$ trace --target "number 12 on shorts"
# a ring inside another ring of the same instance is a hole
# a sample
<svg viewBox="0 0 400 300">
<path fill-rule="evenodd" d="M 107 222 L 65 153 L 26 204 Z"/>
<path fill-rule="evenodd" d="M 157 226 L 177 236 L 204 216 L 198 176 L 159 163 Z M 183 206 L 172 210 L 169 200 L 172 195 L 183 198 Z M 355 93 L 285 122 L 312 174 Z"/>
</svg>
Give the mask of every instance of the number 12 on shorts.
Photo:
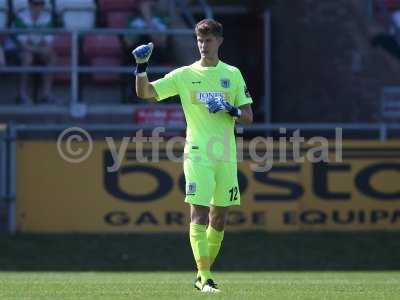
<svg viewBox="0 0 400 300">
<path fill-rule="evenodd" d="M 237 200 L 238 192 L 238 187 L 234 186 L 236 187 L 232 187 L 230 190 L 229 188 L 230 200 L 231 201 L 235 201 Z"/>
</svg>

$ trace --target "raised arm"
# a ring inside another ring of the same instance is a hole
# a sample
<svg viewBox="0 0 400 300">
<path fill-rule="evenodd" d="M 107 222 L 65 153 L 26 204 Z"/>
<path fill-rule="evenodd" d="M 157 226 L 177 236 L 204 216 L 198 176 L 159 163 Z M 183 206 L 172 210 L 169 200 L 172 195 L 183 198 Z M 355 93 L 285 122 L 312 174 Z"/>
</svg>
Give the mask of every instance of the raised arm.
<svg viewBox="0 0 400 300">
<path fill-rule="evenodd" d="M 149 82 L 146 71 L 148 66 L 148 62 L 153 50 L 153 43 L 148 43 L 150 44 L 140 46 L 133 50 L 132 53 L 135 58 L 136 64 L 137 64 L 135 73 L 136 77 L 135 87 L 137 96 L 143 99 L 154 99 L 158 96 L 153 86 Z"/>
<path fill-rule="evenodd" d="M 154 99 L 158 96 L 153 86 L 150 84 L 146 73 L 143 74 L 145 75 L 136 75 L 136 80 L 135 84 L 136 92 L 137 96 L 142 99 Z"/>
</svg>

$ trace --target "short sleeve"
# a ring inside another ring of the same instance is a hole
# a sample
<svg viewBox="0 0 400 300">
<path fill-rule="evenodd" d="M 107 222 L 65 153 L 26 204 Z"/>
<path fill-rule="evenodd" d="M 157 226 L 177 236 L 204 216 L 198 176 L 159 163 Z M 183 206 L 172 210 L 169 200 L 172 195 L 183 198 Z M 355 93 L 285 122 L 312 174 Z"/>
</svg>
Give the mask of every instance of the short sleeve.
<svg viewBox="0 0 400 300">
<path fill-rule="evenodd" d="M 235 102 L 235 107 L 239 107 L 244 105 L 253 103 L 253 101 L 247 87 L 243 77 L 240 71 L 238 69 L 237 74 L 237 80 L 238 84 L 236 93 Z"/>
<path fill-rule="evenodd" d="M 176 82 L 177 78 L 176 79 L 177 75 L 175 72 L 171 72 L 167 74 L 164 77 L 153 82 L 151 82 L 157 94 L 156 101 L 160 101 L 165 99 L 179 94 L 178 87 Z"/>
</svg>

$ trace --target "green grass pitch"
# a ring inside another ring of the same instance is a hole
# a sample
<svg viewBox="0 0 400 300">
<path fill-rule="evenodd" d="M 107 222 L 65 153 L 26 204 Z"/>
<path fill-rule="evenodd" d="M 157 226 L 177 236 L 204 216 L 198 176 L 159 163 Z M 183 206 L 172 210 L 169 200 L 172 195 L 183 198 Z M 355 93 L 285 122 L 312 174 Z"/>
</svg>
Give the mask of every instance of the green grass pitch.
<svg viewBox="0 0 400 300">
<path fill-rule="evenodd" d="M 227 299 L 231 300 L 264 299 L 363 299 L 400 299 L 400 272 L 328 272 L 221 272 L 215 273 L 215 277 L 221 288 L 222 292 L 217 295 L 202 294 L 194 290 L 192 284 L 194 273 L 186 272 L 0 272 L 0 300 L 44 300 L 48 299 L 61 300 L 101 300 L 154 299 L 158 300 L 167 299 Z"/>
</svg>

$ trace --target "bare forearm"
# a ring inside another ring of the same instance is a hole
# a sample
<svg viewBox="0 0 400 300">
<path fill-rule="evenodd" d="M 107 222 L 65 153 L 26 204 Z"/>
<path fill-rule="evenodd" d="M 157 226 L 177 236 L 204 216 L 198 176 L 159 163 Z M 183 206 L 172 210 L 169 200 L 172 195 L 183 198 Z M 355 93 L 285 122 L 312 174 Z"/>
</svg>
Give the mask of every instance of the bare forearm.
<svg viewBox="0 0 400 300">
<path fill-rule="evenodd" d="M 237 123 L 238 122 L 242 124 L 251 124 L 253 121 L 253 113 L 251 107 L 252 106 L 246 105 L 239 108 L 241 111 L 241 116 L 237 119 Z"/>
<path fill-rule="evenodd" d="M 156 95 L 155 96 L 154 90 L 148 79 L 147 74 L 140 76 L 136 76 L 135 89 L 136 87 L 136 93 L 139 98 L 146 99 L 154 99 Z"/>
<path fill-rule="evenodd" d="M 146 87 L 149 83 L 149 81 L 147 75 L 143 76 L 136 76 L 135 85 L 136 93 L 138 97 L 143 98 L 145 97 L 146 91 Z"/>
<path fill-rule="evenodd" d="M 243 124 L 251 124 L 253 122 L 253 118 L 252 115 L 250 115 L 246 112 L 247 113 L 243 112 L 240 118 L 237 119 L 237 122 Z"/>
</svg>

